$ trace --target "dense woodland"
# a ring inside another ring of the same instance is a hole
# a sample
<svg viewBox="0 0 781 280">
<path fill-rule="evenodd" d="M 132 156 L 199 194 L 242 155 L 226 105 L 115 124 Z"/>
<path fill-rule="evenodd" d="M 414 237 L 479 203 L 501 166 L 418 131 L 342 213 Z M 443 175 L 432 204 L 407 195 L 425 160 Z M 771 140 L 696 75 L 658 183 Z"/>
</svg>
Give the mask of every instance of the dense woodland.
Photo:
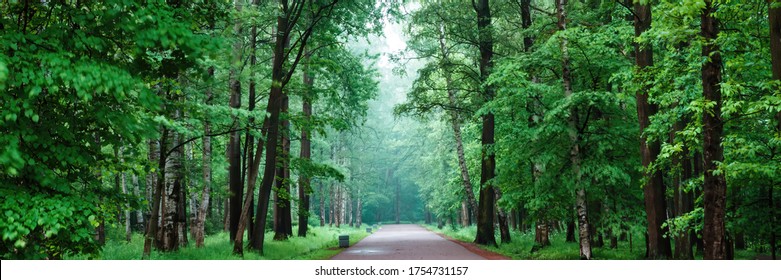
<svg viewBox="0 0 781 280">
<path fill-rule="evenodd" d="M 592 248 L 615 248 L 628 239 L 644 243 L 646 259 L 732 259 L 736 250 L 749 250 L 762 257 L 776 259 L 781 224 L 781 1 L 777 0 L 470 0 L 379 1 L 375 0 L 97 1 L 0 1 L 0 197 L 1 259 L 58 259 L 77 254 L 98 254 L 112 231 L 121 231 L 128 242 L 134 234 L 144 235 L 143 259 L 153 251 L 174 252 L 191 243 L 202 248 L 206 236 L 225 231 L 236 255 L 249 250 L 263 254 L 265 240 L 307 236 L 312 227 L 359 227 L 363 224 L 417 222 L 454 227 L 476 227 L 475 244 L 509 247 L 514 231 L 534 235 L 534 250 L 544 249 L 558 233 L 578 246 L 580 259 L 599 258 Z M 379 46 L 391 25 L 402 26 L 406 48 L 388 51 Z"/>
</svg>

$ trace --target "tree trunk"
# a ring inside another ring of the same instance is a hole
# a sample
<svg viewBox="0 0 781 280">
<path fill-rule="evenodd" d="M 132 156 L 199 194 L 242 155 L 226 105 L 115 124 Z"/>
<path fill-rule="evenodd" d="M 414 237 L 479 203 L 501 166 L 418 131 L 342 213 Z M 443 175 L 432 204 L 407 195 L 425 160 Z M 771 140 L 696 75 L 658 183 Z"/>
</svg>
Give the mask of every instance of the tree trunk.
<svg viewBox="0 0 781 280">
<path fill-rule="evenodd" d="M 540 248 L 545 247 L 550 245 L 549 232 L 549 227 L 547 222 L 539 219 L 535 227 L 535 242 Z"/>
<path fill-rule="evenodd" d="M 126 209 L 124 210 L 125 228 L 125 238 L 127 242 L 131 241 L 132 234 L 131 223 L 131 216 L 130 205 L 126 204 L 122 206 Z M 120 175 L 120 182 L 123 195 L 129 195 L 129 191 L 127 187 L 126 180 L 126 173 L 122 172 Z M 119 149 L 120 160 L 120 164 L 124 164 L 124 160 L 123 149 L 121 146 Z"/>
<path fill-rule="evenodd" d="M 490 181 L 495 177 L 495 155 L 492 150 L 494 142 L 494 129 L 495 121 L 493 112 L 487 112 L 482 117 L 482 125 L 481 144 L 482 148 L 481 157 L 481 174 L 478 211 L 477 212 L 477 231 L 474 243 L 485 245 L 491 245 L 496 246 L 496 242 L 494 234 L 494 226 L 495 196 L 493 185 Z M 485 84 L 491 72 L 493 65 L 493 41 L 491 31 L 491 12 L 488 0 L 477 0 L 472 2 L 477 15 L 478 36 L 480 55 L 480 81 L 484 84 L 482 88 L 482 95 L 486 102 L 490 102 L 494 96 L 493 88 L 489 85 Z"/>
<path fill-rule="evenodd" d="M 576 242 L 575 235 L 575 221 L 571 217 L 567 220 L 566 225 L 566 236 L 565 241 L 568 242 Z"/>
<path fill-rule="evenodd" d="M 311 162 L 311 146 L 310 135 L 311 131 L 310 126 L 310 122 L 312 114 L 312 89 L 314 80 L 309 71 L 310 56 L 307 52 L 304 57 L 303 81 L 305 87 L 304 92 L 302 110 L 304 118 L 301 130 L 301 143 L 300 158 L 307 162 Z M 302 237 L 306 237 L 308 228 L 308 220 L 310 213 L 310 189 L 311 180 L 306 173 L 308 171 L 304 171 L 299 173 L 299 187 L 298 236 Z"/>
<path fill-rule="evenodd" d="M 223 204 L 222 208 L 223 214 L 223 222 L 224 226 L 223 229 L 225 231 L 229 231 L 229 227 L 230 223 L 229 224 L 230 218 L 230 210 L 229 197 L 228 199 L 224 199 L 222 200 Z"/>
<path fill-rule="evenodd" d="M 589 228 L 587 208 L 587 200 L 585 187 L 581 183 L 579 136 L 578 126 L 579 120 L 577 107 L 574 106 L 570 108 L 569 125 L 569 135 L 571 143 L 570 158 L 574 180 L 574 188 L 576 192 L 576 208 L 579 231 L 580 257 L 587 260 L 592 258 L 591 244 L 591 238 L 589 234 Z M 570 99 L 573 93 L 572 86 L 572 82 L 568 49 L 568 39 L 562 35 L 560 45 L 562 56 L 562 79 L 565 97 Z M 567 0 L 556 0 L 556 7 L 558 16 L 558 20 L 557 24 L 559 31 L 566 31 L 567 15 L 566 10 Z"/>
<path fill-rule="evenodd" d="M 468 203 L 466 197 L 463 201 L 462 199 L 460 215 L 461 213 L 461 223 L 462 227 L 468 227 L 470 224 L 470 219 L 469 208 Z"/>
<path fill-rule="evenodd" d="M 289 161 L 290 141 L 288 136 L 289 132 L 289 122 L 286 118 L 281 121 L 280 141 L 279 145 L 280 153 L 278 161 L 277 178 L 275 194 L 276 205 L 275 203 L 276 222 L 277 226 L 275 230 L 274 240 L 285 240 L 292 235 L 292 215 L 290 198 L 292 194 L 291 193 L 289 181 Z M 288 99 L 287 95 L 283 95 L 282 99 L 281 114 L 287 115 L 288 107 Z"/>
<path fill-rule="evenodd" d="M 143 215 L 148 218 L 151 216 L 151 213 L 154 202 L 154 192 L 157 185 L 158 177 L 158 172 L 148 172 L 145 177 L 146 184 L 145 185 L 145 193 L 144 195 L 147 202 L 148 202 L 149 208 L 145 209 Z M 148 141 L 147 151 L 148 155 L 147 158 L 149 163 L 154 163 L 159 161 L 159 142 L 153 138 Z M 149 228 L 146 226 L 145 230 Z"/>
<path fill-rule="evenodd" d="M 183 179 L 182 160 L 183 152 L 181 147 L 177 147 L 172 150 L 165 163 L 165 172 L 163 176 L 163 180 L 165 184 L 162 201 L 161 233 L 160 242 L 161 245 L 159 249 L 163 251 L 173 251 L 179 248 L 180 244 L 180 228 L 181 216 L 180 218 L 182 183 Z M 180 133 L 175 132 L 171 132 L 171 143 L 174 147 L 179 146 L 181 139 Z M 179 119 L 180 111 L 175 112 L 175 119 Z M 169 152 L 165 150 L 161 150 L 161 154 Z"/>
<path fill-rule="evenodd" d="M 661 226 L 666 221 L 665 208 L 666 204 L 665 197 L 665 187 L 661 170 L 651 171 L 650 166 L 656 159 L 660 151 L 660 143 L 656 142 L 649 143 L 644 131 L 650 124 L 650 116 L 655 115 L 658 109 L 656 105 L 649 102 L 648 97 L 648 87 L 643 87 L 636 93 L 638 117 L 641 131 L 640 144 L 642 163 L 645 170 L 645 184 L 643 188 L 647 226 L 647 230 L 649 234 L 647 257 L 651 259 L 670 259 L 671 255 L 670 239 L 666 237 L 667 229 Z M 641 4 L 636 1 L 634 5 L 635 15 L 635 36 L 639 37 L 650 28 L 652 20 L 651 3 Z M 653 66 L 653 50 L 650 44 L 643 45 L 635 44 L 636 63 L 640 74 L 648 67 Z"/>
<path fill-rule="evenodd" d="M 267 216 L 270 196 L 275 177 L 277 162 L 277 148 L 279 137 L 279 126 L 280 112 L 284 95 L 282 84 L 284 78 L 285 72 L 283 68 L 285 47 L 288 40 L 288 20 L 285 9 L 287 6 L 287 0 L 280 0 L 280 6 L 283 7 L 277 17 L 277 31 L 275 40 L 274 55 L 272 69 L 272 81 L 270 93 L 268 100 L 267 111 L 269 122 L 266 146 L 265 164 L 262 182 L 259 191 L 258 199 L 255 217 L 257 219 L 255 224 L 254 235 L 252 239 L 252 247 L 262 253 L 265 234 L 265 227 Z"/>
<path fill-rule="evenodd" d="M 727 259 L 725 221 L 726 185 L 724 174 L 718 170 L 717 162 L 723 162 L 723 148 L 721 144 L 721 139 L 723 131 L 723 121 L 721 117 L 721 107 L 722 101 L 720 88 L 722 61 L 719 48 L 715 41 L 719 34 L 718 21 L 713 14 L 715 9 L 711 0 L 706 0 L 701 19 L 701 29 L 703 37 L 706 41 L 702 49 L 702 55 L 708 58 L 702 67 L 702 76 L 703 96 L 706 102 L 711 102 L 715 103 L 711 110 L 703 110 L 703 145 L 704 167 L 704 225 L 703 229 L 704 259 Z"/>
<path fill-rule="evenodd" d="M 144 217 L 143 210 L 140 209 L 136 211 L 135 210 L 136 220 L 135 228 L 144 231 L 145 228 L 144 223 Z M 132 181 L 134 188 L 134 195 L 138 197 L 142 196 L 140 188 L 139 179 L 137 175 L 133 173 L 132 177 Z"/>
<path fill-rule="evenodd" d="M 676 216 L 679 217 L 693 210 L 693 200 L 692 193 L 684 191 L 682 183 L 692 178 L 692 163 L 687 149 L 684 146 L 683 156 L 681 161 L 682 173 L 679 179 L 675 181 L 674 199 Z M 675 250 L 674 255 L 675 259 L 681 259 L 688 260 L 693 259 L 692 246 L 691 229 L 686 228 L 684 233 L 675 236 Z M 676 130 L 680 130 L 682 124 L 680 121 Z"/>
<path fill-rule="evenodd" d="M 204 246 L 205 231 L 205 223 L 208 207 L 210 202 L 211 182 L 211 154 L 212 150 L 211 141 L 211 136 L 207 136 L 211 133 L 211 125 L 207 118 L 204 122 L 204 136 L 202 140 L 202 166 L 203 186 L 197 210 L 195 223 L 193 226 L 195 229 L 194 240 L 195 238 L 196 247 L 199 248 Z M 211 105 L 213 94 L 211 87 L 206 89 L 206 100 L 205 102 L 207 106 Z M 214 67 L 212 66 L 207 70 L 209 78 L 214 78 Z"/>
<path fill-rule="evenodd" d="M 505 211 L 498 207 L 496 207 L 496 211 L 500 232 L 500 236 L 502 244 L 508 244 L 511 242 L 510 229 L 508 223 L 508 216 Z M 495 190 L 496 201 L 499 201 L 501 199 L 502 195 L 501 189 L 497 187 Z"/>
<path fill-rule="evenodd" d="M 347 224 L 351 227 L 355 226 L 354 225 L 353 214 L 354 207 L 353 209 L 353 201 L 352 196 L 349 192 L 345 192 L 346 196 L 345 200 L 346 208 Z"/>
<path fill-rule="evenodd" d="M 335 192 L 335 188 L 336 186 L 333 182 L 329 188 L 328 198 L 329 200 L 328 215 L 329 227 L 332 227 L 334 224 L 334 211 L 336 206 Z"/>
<path fill-rule="evenodd" d="M 248 237 L 250 243 L 253 237 L 254 227 L 252 213 L 250 210 L 254 203 L 254 192 L 259 171 L 259 167 L 263 152 L 263 138 L 258 138 L 257 144 L 253 147 L 254 138 L 247 130 L 245 150 L 248 164 L 249 174 L 246 183 L 246 194 L 243 201 L 237 227 L 237 232 L 233 239 L 234 245 L 233 252 L 243 256 L 243 237 L 245 228 L 249 228 Z M 250 32 L 250 69 L 253 69 L 256 64 L 257 36 L 257 26 L 253 25 Z M 256 105 L 256 81 L 251 73 L 249 83 L 249 98 L 248 111 L 253 112 Z M 269 119 L 264 118 L 263 125 L 261 129 L 262 136 L 266 136 Z M 249 125 L 253 126 L 255 122 L 255 118 L 249 117 Z M 252 5 L 257 6 L 257 0 L 253 0 Z"/>
<path fill-rule="evenodd" d="M 360 189 L 358 189 L 355 216 L 356 214 L 356 221 L 357 227 L 359 227 L 360 228 L 363 222 L 362 215 L 362 202 L 361 193 Z"/>
<path fill-rule="evenodd" d="M 320 225 L 321 227 L 325 226 L 326 215 L 325 208 L 325 201 L 326 197 L 324 191 L 324 185 L 322 181 L 318 181 L 320 198 L 319 196 L 320 214 Z"/>
<path fill-rule="evenodd" d="M 343 213 L 344 213 L 343 209 L 344 205 L 343 196 L 343 191 L 341 183 L 337 183 L 336 185 L 335 192 L 335 203 L 334 201 L 335 209 L 335 223 L 337 228 L 341 227 L 343 223 L 344 219 Z"/>
<path fill-rule="evenodd" d="M 163 126 L 160 141 L 159 150 L 154 151 L 150 150 L 149 153 L 158 153 L 157 157 L 158 161 L 158 174 L 156 177 L 152 198 L 152 207 L 146 233 L 144 247 L 142 255 L 142 259 L 147 259 L 150 257 L 151 253 L 152 242 L 157 240 L 159 221 L 159 216 L 161 205 L 161 199 L 164 188 L 164 180 L 166 165 L 166 154 L 163 152 L 167 150 L 166 140 L 168 137 L 168 129 Z M 151 154 L 149 157 L 152 158 Z"/>
<path fill-rule="evenodd" d="M 386 177 L 385 182 L 387 187 L 394 186 L 394 211 L 395 223 L 398 224 L 400 223 L 400 201 L 399 195 L 400 197 L 400 192 L 398 186 L 396 186 L 396 183 L 394 179 L 394 172 L 393 168 L 388 168 L 386 172 Z"/>
<path fill-rule="evenodd" d="M 230 202 L 230 228 L 229 237 L 231 241 L 235 240 L 237 233 L 241 214 L 243 190 L 241 159 L 240 134 L 234 117 L 234 123 L 229 138 L 228 150 Z M 230 71 L 229 76 L 230 100 L 230 107 L 235 110 L 241 108 L 241 84 L 239 80 L 242 48 L 242 30 L 241 20 L 237 20 L 234 25 L 233 29 L 233 33 L 236 38 L 233 46 Z M 241 12 L 243 1 L 235 0 L 234 5 L 237 12 Z"/>
<path fill-rule="evenodd" d="M 456 148 L 462 182 L 466 199 L 468 213 L 464 220 L 469 221 L 469 217 L 476 217 L 477 204 L 472 186 L 470 177 L 466 163 L 460 126 L 459 115 L 456 109 L 449 110 L 451 124 L 456 142 Z M 457 104 L 456 97 L 457 91 L 453 86 L 452 74 L 449 67 L 451 63 L 449 59 L 449 54 L 447 50 L 445 37 L 446 33 L 445 24 L 440 24 L 439 35 L 440 52 L 442 56 L 442 68 L 444 73 L 449 104 L 453 108 L 457 108 Z"/>
<path fill-rule="evenodd" d="M 253 225 L 249 222 L 252 218 L 251 208 L 254 200 L 254 191 L 259 171 L 259 165 L 263 152 L 263 139 L 262 137 L 257 140 L 257 147 L 253 158 L 249 167 L 250 168 L 247 183 L 247 191 L 244 199 L 236 235 L 233 240 L 234 246 L 233 252 L 243 256 L 243 235 L 245 229 Z M 268 125 L 268 119 L 263 121 L 262 135 L 265 135 L 266 129 Z M 250 243 L 254 236 L 250 236 L 254 233 L 249 231 L 248 236 L 250 239 Z"/>
</svg>

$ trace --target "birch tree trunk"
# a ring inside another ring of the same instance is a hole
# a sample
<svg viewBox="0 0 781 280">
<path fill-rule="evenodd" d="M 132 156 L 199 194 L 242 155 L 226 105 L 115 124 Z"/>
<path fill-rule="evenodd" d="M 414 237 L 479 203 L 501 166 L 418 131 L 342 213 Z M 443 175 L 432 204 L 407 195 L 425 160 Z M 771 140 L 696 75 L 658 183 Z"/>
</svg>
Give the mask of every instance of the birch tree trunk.
<svg viewBox="0 0 781 280">
<path fill-rule="evenodd" d="M 131 223 L 131 214 L 130 207 L 127 203 L 122 206 L 126 209 L 124 211 L 125 227 L 125 231 L 126 235 L 125 238 L 127 242 L 131 241 L 132 234 Z M 120 181 L 122 192 L 123 194 L 128 195 L 129 193 L 126 182 L 126 173 L 122 172 L 120 175 Z M 123 147 L 119 147 L 119 156 L 120 164 L 122 165 L 124 164 Z"/>
<path fill-rule="evenodd" d="M 193 238 L 195 239 L 196 247 L 199 248 L 204 246 L 205 232 L 205 222 L 207 214 L 207 209 L 210 203 L 211 183 L 211 152 L 212 154 L 211 137 L 211 125 L 208 119 L 204 121 L 204 136 L 202 140 L 202 171 L 203 185 L 200 198 L 198 201 L 198 207 L 195 215 L 196 219 L 193 225 L 194 231 Z M 207 106 L 211 105 L 213 94 L 211 87 L 206 89 L 206 104 Z M 213 79 L 214 76 L 214 67 L 209 67 L 208 72 L 208 76 Z"/>
<path fill-rule="evenodd" d="M 138 209 L 140 210 L 135 211 L 136 217 L 136 227 L 141 229 L 143 232 L 145 228 L 144 223 L 144 212 L 142 209 Z M 138 176 L 134 173 L 132 176 L 132 183 L 134 187 L 134 196 L 139 197 L 143 195 L 141 192 L 140 187 Z"/>
<path fill-rule="evenodd" d="M 579 231 L 580 258 L 588 260 L 592 258 L 591 239 L 589 232 L 589 228 L 587 204 L 587 193 L 581 181 L 582 176 L 581 171 L 578 123 L 579 123 L 578 108 L 574 106 L 570 107 L 569 126 L 569 135 L 571 143 L 570 158 L 572 168 L 574 187 L 576 194 L 576 209 Z M 560 46 L 562 54 L 562 79 L 565 97 L 572 98 L 573 92 L 570 65 L 570 60 L 568 50 L 568 40 L 564 34 L 560 39 Z M 566 10 L 567 0 L 555 0 L 558 18 L 557 26 L 560 32 L 566 31 L 567 27 L 567 15 Z"/>
<path fill-rule="evenodd" d="M 457 91 L 453 85 L 452 75 L 450 69 L 450 61 L 445 38 L 446 32 L 444 24 L 440 24 L 439 35 L 440 53 L 442 57 L 442 66 L 445 78 L 449 104 L 453 109 L 449 110 L 451 127 L 453 131 L 456 142 L 456 148 L 460 172 L 466 200 L 467 213 L 463 220 L 467 221 L 467 226 L 471 217 L 476 217 L 477 204 L 472 186 L 470 177 L 466 163 L 459 119 L 459 115 L 457 111 L 457 103 L 456 99 Z"/>
<path fill-rule="evenodd" d="M 158 179 L 155 179 L 155 185 L 152 197 L 152 207 L 146 233 L 144 247 L 142 255 L 142 259 L 148 259 L 151 253 L 152 242 L 157 240 L 160 213 L 161 209 L 161 199 L 164 188 L 164 180 L 160 177 L 164 177 L 166 164 L 166 157 L 164 152 L 167 148 L 168 129 L 163 127 L 162 130 L 159 150 L 150 150 L 149 153 L 158 153 L 157 159 L 158 159 Z M 156 246 L 159 246 L 156 241 Z"/>
</svg>

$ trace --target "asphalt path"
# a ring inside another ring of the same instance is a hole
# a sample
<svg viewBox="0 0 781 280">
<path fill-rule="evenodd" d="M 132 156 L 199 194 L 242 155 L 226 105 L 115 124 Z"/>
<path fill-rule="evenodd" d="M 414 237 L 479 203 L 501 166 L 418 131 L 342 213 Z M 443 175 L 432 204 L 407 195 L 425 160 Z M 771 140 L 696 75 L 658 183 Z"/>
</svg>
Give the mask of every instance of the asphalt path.
<svg viewBox="0 0 781 280">
<path fill-rule="evenodd" d="M 338 260 L 481 260 L 485 258 L 468 250 L 462 246 L 446 239 L 418 225 L 384 225 L 380 229 L 351 247 L 346 249 L 331 259 Z"/>
</svg>

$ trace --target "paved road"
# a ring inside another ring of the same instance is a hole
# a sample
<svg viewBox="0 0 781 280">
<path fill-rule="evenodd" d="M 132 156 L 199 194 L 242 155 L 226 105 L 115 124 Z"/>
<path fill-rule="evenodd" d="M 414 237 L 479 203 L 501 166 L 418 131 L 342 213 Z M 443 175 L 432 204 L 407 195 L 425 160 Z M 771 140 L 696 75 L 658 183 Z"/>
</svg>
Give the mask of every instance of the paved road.
<svg viewBox="0 0 781 280">
<path fill-rule="evenodd" d="M 331 259 L 338 260 L 458 260 L 481 260 L 485 258 L 471 252 L 460 245 L 445 239 L 434 233 L 418 225 L 383 225 L 382 228 Z"/>
</svg>

